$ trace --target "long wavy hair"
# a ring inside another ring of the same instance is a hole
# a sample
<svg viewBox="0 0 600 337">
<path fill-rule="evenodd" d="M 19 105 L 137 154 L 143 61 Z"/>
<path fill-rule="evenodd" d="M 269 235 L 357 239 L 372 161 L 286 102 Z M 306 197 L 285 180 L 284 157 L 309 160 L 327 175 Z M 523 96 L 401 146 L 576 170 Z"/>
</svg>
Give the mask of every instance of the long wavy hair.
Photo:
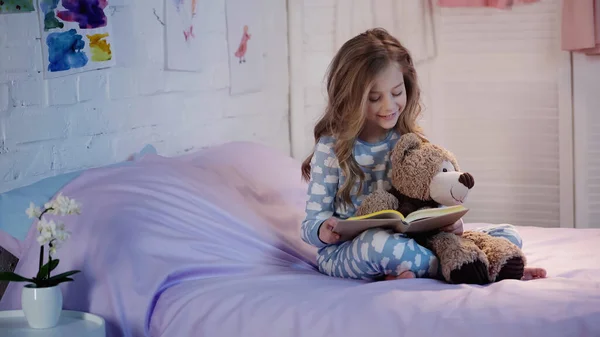
<svg viewBox="0 0 600 337">
<path fill-rule="evenodd" d="M 359 194 L 362 189 L 365 176 L 353 155 L 353 147 L 365 124 L 368 96 L 377 75 L 391 64 L 395 63 L 399 64 L 403 74 L 407 97 L 407 102 L 394 128 L 402 134 L 411 132 L 420 135 L 424 134 L 417 122 L 422 110 L 420 92 L 415 68 L 409 51 L 394 37 L 384 29 L 378 28 L 368 30 L 347 41 L 339 50 L 329 66 L 327 73 L 327 87 L 328 103 L 322 116 L 314 128 L 314 138 L 317 143 L 322 136 L 332 136 L 337 139 L 333 150 L 337 158 L 339 166 L 346 177 L 346 181 L 338 191 L 338 195 L 344 203 L 351 204 L 351 190 L 358 178 L 360 183 Z M 311 162 L 315 150 L 302 163 L 302 176 L 307 182 L 310 178 Z"/>
</svg>

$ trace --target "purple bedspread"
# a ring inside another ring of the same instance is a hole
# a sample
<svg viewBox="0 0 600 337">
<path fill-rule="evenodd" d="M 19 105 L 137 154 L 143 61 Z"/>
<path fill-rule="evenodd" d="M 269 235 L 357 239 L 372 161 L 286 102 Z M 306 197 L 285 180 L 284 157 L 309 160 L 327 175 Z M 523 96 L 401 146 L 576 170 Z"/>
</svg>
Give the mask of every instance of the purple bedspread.
<svg viewBox="0 0 600 337">
<path fill-rule="evenodd" d="M 83 215 L 66 220 L 72 237 L 59 252 L 60 266 L 55 273 L 76 268 L 82 270 L 71 283 L 62 285 L 65 309 L 86 311 L 101 315 L 108 323 L 108 336 L 217 336 L 221 337 L 248 336 L 325 336 L 329 337 L 402 336 L 600 336 L 600 230 L 554 229 L 519 227 L 530 264 L 548 268 L 548 279 L 532 281 L 505 281 L 486 286 L 448 285 L 438 281 L 423 279 L 371 283 L 331 278 L 320 274 L 314 267 L 315 250 L 299 239 L 300 222 L 304 215 L 306 185 L 300 180 L 299 163 L 276 151 L 252 143 L 232 143 L 174 159 L 150 155 L 131 166 L 90 170 L 63 189 L 63 193 L 83 203 Z M 22 257 L 16 271 L 28 275 L 35 273 L 39 251 L 34 234 L 30 232 L 22 247 Z M 11 283 L 0 303 L 0 309 L 20 309 L 21 283 Z"/>
</svg>

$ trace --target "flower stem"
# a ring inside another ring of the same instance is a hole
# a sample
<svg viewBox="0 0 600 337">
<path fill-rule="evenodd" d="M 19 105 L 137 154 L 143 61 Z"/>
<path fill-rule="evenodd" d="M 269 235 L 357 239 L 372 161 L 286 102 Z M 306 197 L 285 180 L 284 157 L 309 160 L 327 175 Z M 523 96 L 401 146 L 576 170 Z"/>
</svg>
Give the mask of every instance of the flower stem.
<svg viewBox="0 0 600 337">
<path fill-rule="evenodd" d="M 41 269 L 43 265 L 44 250 L 44 246 L 42 244 L 40 247 L 40 254 L 39 263 L 39 267 L 38 271 L 41 270 Z"/>
<path fill-rule="evenodd" d="M 44 245 L 41 245 L 40 248 L 39 267 L 38 272 L 40 271 L 43 266 L 44 252 Z M 42 211 L 38 218 L 38 221 L 41 221 L 43 215 L 48 212 L 54 209 L 51 207 L 49 208 L 47 208 Z M 49 253 L 49 259 L 50 263 L 52 259 Z M 48 271 L 48 279 L 50 276 L 50 271 Z"/>
<path fill-rule="evenodd" d="M 49 265 L 47 278 L 50 279 L 51 268 L 50 268 L 52 260 L 52 255 L 51 257 L 50 251 L 52 247 L 52 242 L 50 242 L 49 245 L 49 255 L 48 253 L 49 259 Z"/>
<path fill-rule="evenodd" d="M 51 207 L 43 210 L 38 218 L 38 220 L 41 220 L 42 216 L 47 212 L 53 210 L 53 208 Z"/>
</svg>

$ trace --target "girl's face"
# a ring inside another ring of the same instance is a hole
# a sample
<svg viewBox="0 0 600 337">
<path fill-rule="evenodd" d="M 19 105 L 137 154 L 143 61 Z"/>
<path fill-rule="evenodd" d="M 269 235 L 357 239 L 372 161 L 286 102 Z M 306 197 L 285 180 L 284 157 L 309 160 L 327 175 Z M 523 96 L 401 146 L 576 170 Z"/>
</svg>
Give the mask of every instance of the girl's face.
<svg viewBox="0 0 600 337">
<path fill-rule="evenodd" d="M 376 77 L 374 86 L 368 95 L 366 118 L 366 123 L 363 134 L 366 141 L 381 139 L 387 132 L 387 130 L 394 128 L 406 104 L 407 99 L 403 75 L 399 65 L 395 63 L 392 63 Z"/>
</svg>

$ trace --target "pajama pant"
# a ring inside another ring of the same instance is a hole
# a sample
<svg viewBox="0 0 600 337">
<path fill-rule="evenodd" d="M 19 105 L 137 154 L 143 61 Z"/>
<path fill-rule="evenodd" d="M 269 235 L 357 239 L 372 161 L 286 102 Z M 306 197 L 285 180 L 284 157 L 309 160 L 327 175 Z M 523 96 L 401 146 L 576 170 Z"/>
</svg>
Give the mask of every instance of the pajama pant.
<svg viewBox="0 0 600 337">
<path fill-rule="evenodd" d="M 428 249 L 419 245 L 415 240 L 404 235 L 389 230 L 379 229 L 369 229 L 354 239 L 335 245 L 330 245 L 319 250 L 317 259 L 319 270 L 323 273 L 330 276 L 345 278 L 372 280 L 380 279 L 386 275 L 398 275 L 405 271 L 410 270 L 418 277 L 431 278 L 438 278 L 439 262 L 436 256 Z M 519 247 L 522 248 L 522 241 L 514 226 L 507 224 L 501 224 L 475 229 L 475 231 L 484 232 L 496 237 L 504 237 Z"/>
</svg>

